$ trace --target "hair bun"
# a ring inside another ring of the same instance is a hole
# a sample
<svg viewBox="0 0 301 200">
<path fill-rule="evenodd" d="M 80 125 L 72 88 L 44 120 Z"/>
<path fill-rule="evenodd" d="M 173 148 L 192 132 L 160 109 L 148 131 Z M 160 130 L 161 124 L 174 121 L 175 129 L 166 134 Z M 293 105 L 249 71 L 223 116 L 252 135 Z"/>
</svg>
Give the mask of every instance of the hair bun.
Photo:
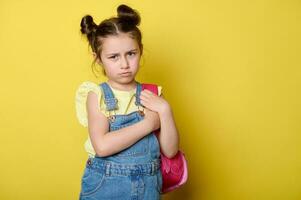
<svg viewBox="0 0 301 200">
<path fill-rule="evenodd" d="M 93 18 L 93 17 L 89 15 L 87 15 L 83 17 L 80 24 L 81 26 L 81 32 L 84 34 L 90 35 L 91 33 L 95 33 L 97 28 L 97 25 L 94 23 Z"/>
<path fill-rule="evenodd" d="M 135 10 L 126 5 L 122 4 L 123 5 L 119 5 L 117 9 L 118 17 L 120 20 L 120 21 L 134 26 L 138 26 L 140 23 L 140 17 L 139 13 Z"/>
</svg>

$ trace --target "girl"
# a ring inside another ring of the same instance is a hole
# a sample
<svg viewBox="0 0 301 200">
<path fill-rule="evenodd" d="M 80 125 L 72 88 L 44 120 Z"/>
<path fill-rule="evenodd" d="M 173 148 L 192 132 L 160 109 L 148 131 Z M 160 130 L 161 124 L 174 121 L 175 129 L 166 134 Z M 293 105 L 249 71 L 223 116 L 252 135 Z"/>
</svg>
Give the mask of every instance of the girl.
<svg viewBox="0 0 301 200">
<path fill-rule="evenodd" d="M 160 85 L 158 96 L 147 90 L 141 91 L 141 84 L 134 79 L 139 69 L 139 63 L 143 50 L 141 33 L 137 26 L 140 24 L 140 16 L 136 11 L 125 5 L 120 5 L 117 9 L 118 16 L 107 19 L 96 25 L 90 15 L 83 16 L 81 23 L 81 32 L 86 35 L 96 62 L 101 65 L 108 80 L 98 85 L 89 81 L 83 82 L 76 91 L 76 112 L 80 123 L 88 128 L 89 136 L 85 144 L 85 148 L 89 155 L 81 182 L 80 200 L 115 199 L 126 200 L 135 199 L 155 200 L 159 199 L 162 185 L 162 175 L 160 169 L 160 147 L 163 154 L 171 158 L 178 152 L 178 132 L 174 121 L 171 107 L 162 95 Z M 153 132 L 160 128 L 158 140 Z"/>
</svg>

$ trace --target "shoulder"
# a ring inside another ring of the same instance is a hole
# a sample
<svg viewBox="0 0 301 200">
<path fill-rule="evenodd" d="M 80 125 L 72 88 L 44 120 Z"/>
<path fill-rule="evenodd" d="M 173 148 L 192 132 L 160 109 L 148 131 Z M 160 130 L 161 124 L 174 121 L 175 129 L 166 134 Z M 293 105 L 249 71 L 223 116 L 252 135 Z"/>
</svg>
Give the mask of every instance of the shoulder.
<svg viewBox="0 0 301 200">
<path fill-rule="evenodd" d="M 92 97 L 94 96 L 94 101 L 100 102 L 101 98 L 101 90 L 99 86 L 95 83 L 91 81 L 85 81 L 81 83 L 76 90 L 75 95 L 75 103 L 76 115 L 80 124 L 86 127 L 87 127 L 87 108 L 86 106 L 88 95 Z M 98 102 L 98 108 L 96 109 L 100 110 L 100 106 Z M 90 94 L 93 93 L 95 94 Z"/>
<path fill-rule="evenodd" d="M 78 87 L 76 91 L 76 96 L 78 96 L 87 95 L 88 93 L 88 92 L 92 91 L 98 95 L 101 95 L 101 91 L 99 86 L 95 83 L 91 81 L 85 81 L 81 83 Z"/>
<path fill-rule="evenodd" d="M 94 96 L 96 95 L 99 102 L 102 94 L 101 91 L 100 86 L 95 83 L 91 81 L 83 81 L 78 87 L 75 93 L 76 104 L 77 108 L 79 106 L 85 106 L 87 98 L 90 93 L 94 93 L 96 94 L 92 96 Z"/>
</svg>

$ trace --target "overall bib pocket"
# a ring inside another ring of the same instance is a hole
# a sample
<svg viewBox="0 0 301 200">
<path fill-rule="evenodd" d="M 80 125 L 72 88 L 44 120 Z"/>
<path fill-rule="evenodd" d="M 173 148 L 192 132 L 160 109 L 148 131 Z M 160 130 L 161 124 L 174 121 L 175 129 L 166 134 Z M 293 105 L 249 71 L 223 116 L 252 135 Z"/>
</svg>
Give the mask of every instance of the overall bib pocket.
<svg viewBox="0 0 301 200">
<path fill-rule="evenodd" d="M 148 154 L 149 152 L 149 139 L 151 136 L 151 134 L 149 134 L 139 140 L 131 146 L 121 151 L 114 155 L 114 156 L 119 157 L 133 157 L 144 156 Z M 112 123 L 110 123 L 110 131 L 113 131 L 127 127 L 136 123 L 137 123 L 143 119 L 144 118 L 137 113 L 139 112 L 134 112 L 124 116 L 126 115 L 116 115 L 115 117 L 115 121 Z"/>
</svg>

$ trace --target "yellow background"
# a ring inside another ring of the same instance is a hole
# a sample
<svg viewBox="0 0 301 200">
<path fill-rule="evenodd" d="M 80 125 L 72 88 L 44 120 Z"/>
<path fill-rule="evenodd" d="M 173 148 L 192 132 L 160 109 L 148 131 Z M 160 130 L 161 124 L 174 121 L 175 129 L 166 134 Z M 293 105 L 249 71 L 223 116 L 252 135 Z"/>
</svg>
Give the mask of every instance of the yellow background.
<svg viewBox="0 0 301 200">
<path fill-rule="evenodd" d="M 225 1 L 220 0 L 186 1 L 157 0 L 145 1 L 134 0 L 128 1 L 95 0 L 73 1 L 1 0 L 0 5 L 0 64 L 1 68 L 0 79 L 0 113 L 1 125 L 0 154 L 1 158 L 0 173 L 0 199 L 7 200 L 57 200 L 77 199 L 80 188 L 80 180 L 84 167 L 86 156 L 83 145 L 88 133 L 86 129 L 80 126 L 76 118 L 74 102 L 75 91 L 81 82 L 88 80 L 99 82 L 104 81 L 104 77 L 95 78 L 91 70 L 92 57 L 86 41 L 80 34 L 80 20 L 86 14 L 91 14 L 97 23 L 106 18 L 115 15 L 117 6 L 121 3 L 126 3 L 139 11 L 142 19 L 141 26 L 145 50 L 141 69 L 137 81 L 162 84 L 166 98 L 172 106 L 180 135 L 180 147 L 186 154 L 189 166 L 189 179 L 186 185 L 180 189 L 164 196 L 164 200 L 174 199 L 205 200 L 301 200 L 301 181 L 300 90 L 301 2 L 296 0 L 279 1 L 263 0 L 243 1 L 239 0 Z"/>
</svg>

